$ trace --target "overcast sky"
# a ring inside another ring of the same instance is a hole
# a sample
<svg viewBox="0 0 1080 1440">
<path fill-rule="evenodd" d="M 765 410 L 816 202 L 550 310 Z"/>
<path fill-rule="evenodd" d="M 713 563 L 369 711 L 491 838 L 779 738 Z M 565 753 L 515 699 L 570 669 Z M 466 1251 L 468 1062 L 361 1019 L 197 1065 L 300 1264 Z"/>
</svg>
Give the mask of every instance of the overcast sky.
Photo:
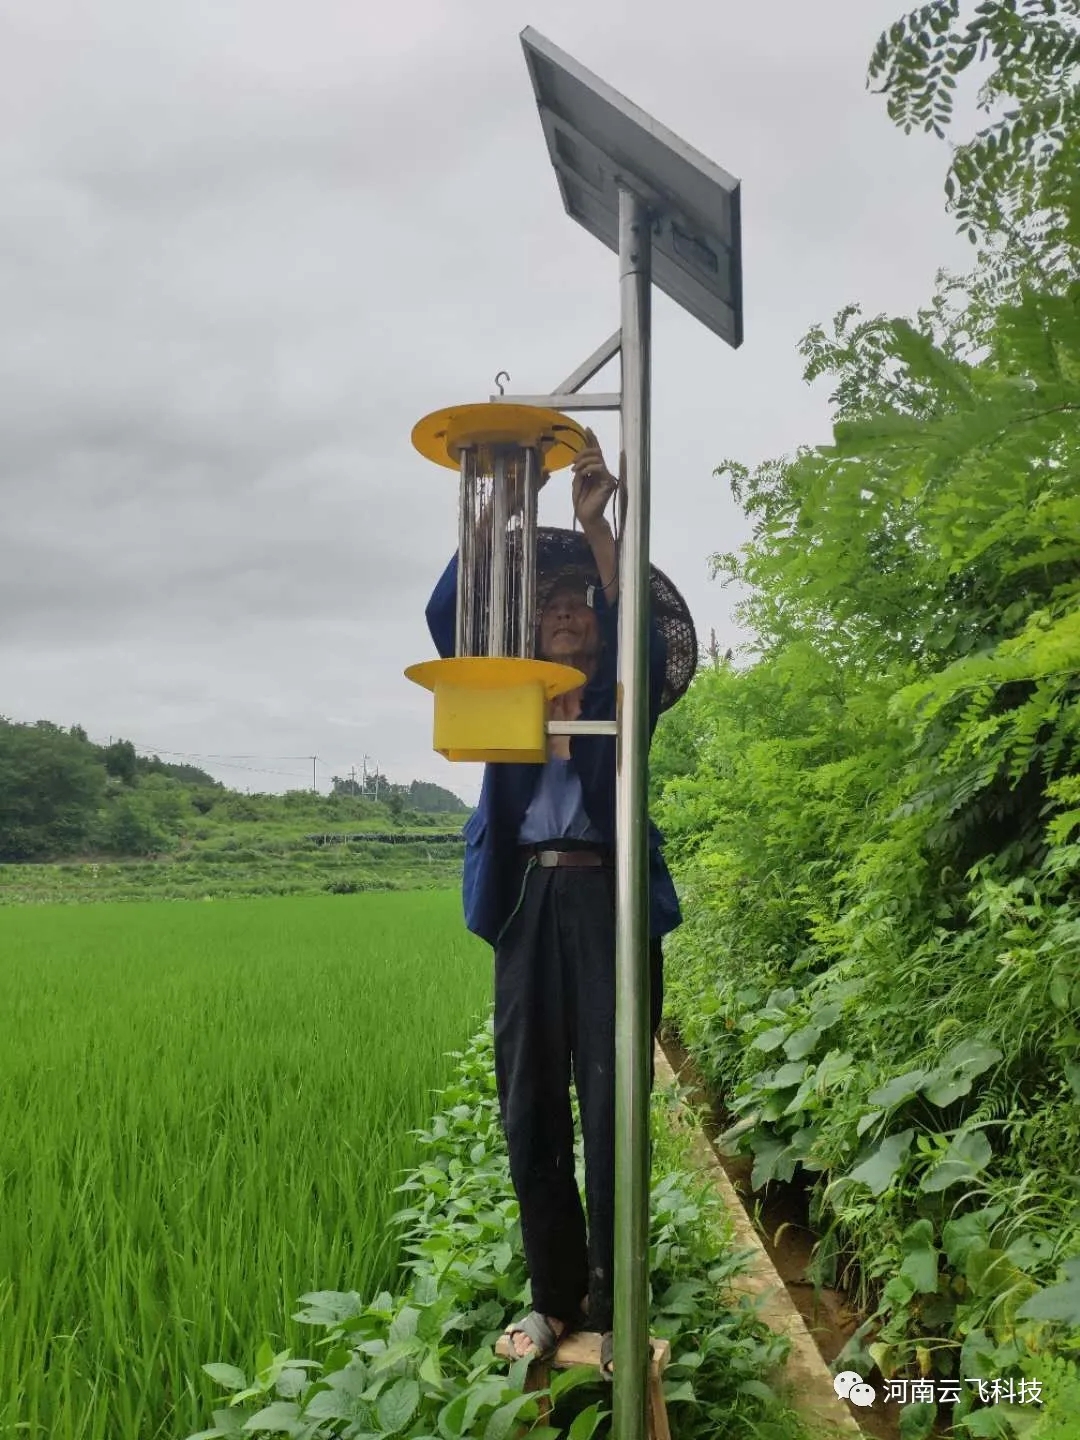
<svg viewBox="0 0 1080 1440">
<path fill-rule="evenodd" d="M 311 783 L 312 764 L 278 757 L 317 755 L 320 788 L 366 755 L 394 780 L 433 779 L 475 800 L 480 767 L 452 766 L 431 752 L 431 697 L 401 677 L 404 666 L 434 655 L 422 612 L 456 541 L 456 481 L 410 449 L 412 423 L 442 405 L 486 399 L 501 368 L 522 394 L 550 389 L 618 326 L 617 260 L 562 211 L 518 37 L 529 24 L 742 181 L 745 343 L 735 352 L 659 294 L 654 301 L 652 558 L 684 592 L 703 642 L 739 644 L 731 592 L 709 579 L 708 555 L 746 540 L 750 528 L 713 470 L 727 456 L 751 464 L 829 438 L 826 386 L 805 387 L 796 345 L 806 328 L 855 300 L 870 312 L 909 313 L 928 297 L 936 268 L 970 259 L 943 208 L 944 145 L 895 130 L 864 78 L 877 33 L 906 7 L 898 0 L 778 0 L 753 6 L 724 0 L 457 0 L 96 0 L 0 0 L 0 715 L 84 725 L 95 740 L 123 734 L 141 749 L 256 759 L 199 764 L 233 786 L 280 790 Z M 545 493 L 541 523 L 570 523 L 569 484 L 556 478 Z M 613 462 L 618 421 L 607 415 L 596 426 Z"/>
</svg>

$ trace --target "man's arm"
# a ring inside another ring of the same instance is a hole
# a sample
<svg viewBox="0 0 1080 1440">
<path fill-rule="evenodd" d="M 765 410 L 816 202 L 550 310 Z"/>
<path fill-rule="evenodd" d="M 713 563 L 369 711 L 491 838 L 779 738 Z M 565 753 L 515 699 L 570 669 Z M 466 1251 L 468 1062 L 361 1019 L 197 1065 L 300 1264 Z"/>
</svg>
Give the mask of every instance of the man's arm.
<svg viewBox="0 0 1080 1440">
<path fill-rule="evenodd" d="M 617 489 L 618 483 L 608 470 L 594 432 L 586 428 L 586 445 L 574 459 L 572 490 L 575 514 L 580 523 L 595 560 L 604 597 L 609 605 L 614 605 L 618 595 L 618 549 L 611 527 L 604 514 L 607 504 Z"/>
<path fill-rule="evenodd" d="M 605 600 L 609 606 L 615 606 L 618 596 L 618 551 L 616 541 L 610 525 L 606 519 L 601 516 L 598 520 L 591 522 L 588 528 L 584 528 L 585 537 L 593 554 Z"/>
</svg>

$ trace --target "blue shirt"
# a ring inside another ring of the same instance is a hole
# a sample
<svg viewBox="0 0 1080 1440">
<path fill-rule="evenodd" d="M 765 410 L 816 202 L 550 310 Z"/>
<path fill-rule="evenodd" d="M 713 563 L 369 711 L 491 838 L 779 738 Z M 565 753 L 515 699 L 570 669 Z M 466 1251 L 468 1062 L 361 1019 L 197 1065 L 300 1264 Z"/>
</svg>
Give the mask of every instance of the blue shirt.
<svg viewBox="0 0 1080 1440">
<path fill-rule="evenodd" d="M 464 827 L 463 903 L 467 928 L 494 946 L 515 905 L 520 884 L 517 838 L 546 766 L 534 764 L 486 764 L 478 808 Z M 601 836 L 601 843 L 615 848 L 615 814 L 616 744 L 614 736 L 581 734 L 571 736 L 570 752 L 581 787 L 584 811 Z M 617 604 L 609 605 L 599 589 L 594 602 L 602 642 L 596 670 L 582 691 L 580 720 L 615 719 L 617 664 Z M 683 921 L 675 889 L 661 851 L 662 835 L 650 820 L 648 836 L 650 936 L 663 936 Z M 437 651 L 442 658 L 454 657 L 458 556 L 454 555 L 437 583 L 426 609 L 427 624 Z M 657 722 L 666 669 L 666 642 L 658 626 L 651 622 L 649 664 L 649 738 Z"/>
<path fill-rule="evenodd" d="M 540 778 L 518 833 L 518 841 L 522 844 L 534 844 L 557 839 L 569 839 L 602 843 L 603 837 L 589 819 L 585 809 L 580 779 L 570 758 L 550 757 L 542 769 Z"/>
</svg>

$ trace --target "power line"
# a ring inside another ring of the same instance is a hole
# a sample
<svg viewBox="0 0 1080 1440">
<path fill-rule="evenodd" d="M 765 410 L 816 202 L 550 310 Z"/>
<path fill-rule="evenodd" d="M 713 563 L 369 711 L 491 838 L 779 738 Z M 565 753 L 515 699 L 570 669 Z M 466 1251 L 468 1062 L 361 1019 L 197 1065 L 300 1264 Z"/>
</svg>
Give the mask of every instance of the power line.
<svg viewBox="0 0 1080 1440">
<path fill-rule="evenodd" d="M 169 756 L 182 761 L 207 761 L 218 767 L 256 774 L 273 775 L 283 778 L 305 779 L 306 775 L 300 772 L 286 772 L 275 768 L 254 766 L 236 763 L 240 761 L 263 759 L 287 761 L 310 761 L 312 765 L 312 790 L 317 792 L 317 766 L 326 771 L 344 770 L 348 767 L 346 762 L 325 760 L 313 755 L 297 756 L 280 756 L 253 754 L 229 754 L 214 752 L 182 752 L 164 747 L 154 746 L 130 739 L 132 746 L 146 755 L 158 756 Z M 377 787 L 379 778 L 377 774 L 373 778 Z"/>
</svg>

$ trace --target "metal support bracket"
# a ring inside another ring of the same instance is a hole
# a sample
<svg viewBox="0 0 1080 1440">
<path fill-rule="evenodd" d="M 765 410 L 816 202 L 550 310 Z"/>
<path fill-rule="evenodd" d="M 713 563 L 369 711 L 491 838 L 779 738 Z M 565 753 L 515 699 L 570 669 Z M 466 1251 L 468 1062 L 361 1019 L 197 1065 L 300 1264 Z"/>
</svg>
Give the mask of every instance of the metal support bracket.
<svg viewBox="0 0 1080 1440">
<path fill-rule="evenodd" d="M 598 720 L 584 721 L 546 721 L 546 730 L 549 735 L 610 735 L 614 736 L 618 734 L 618 722 L 614 720 Z"/>
<path fill-rule="evenodd" d="M 490 397 L 491 403 L 518 404 L 561 411 L 616 410 L 621 409 L 621 392 L 580 394 L 581 388 L 591 379 L 617 354 L 621 354 L 622 332 L 621 328 L 611 336 L 585 361 L 548 395 L 534 396 L 507 395 L 502 393 Z"/>
<path fill-rule="evenodd" d="M 600 393 L 580 394 L 569 392 L 546 395 L 516 395 L 502 394 L 490 396 L 490 402 L 553 409 L 566 412 L 603 410 L 616 411 L 621 408 L 621 396 L 617 393 Z"/>
</svg>

